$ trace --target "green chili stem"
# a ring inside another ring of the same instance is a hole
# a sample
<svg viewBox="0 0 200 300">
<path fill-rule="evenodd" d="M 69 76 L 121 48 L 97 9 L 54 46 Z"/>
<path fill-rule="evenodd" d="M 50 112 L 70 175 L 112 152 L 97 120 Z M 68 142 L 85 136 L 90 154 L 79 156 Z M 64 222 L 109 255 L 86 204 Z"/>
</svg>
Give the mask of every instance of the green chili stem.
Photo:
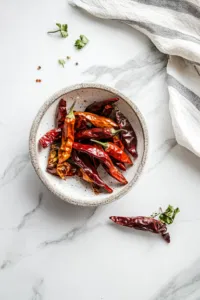
<svg viewBox="0 0 200 300">
<path fill-rule="evenodd" d="M 106 142 L 102 142 L 92 139 L 90 140 L 98 144 L 99 144 L 105 148 L 109 147 L 108 146 L 108 143 Z"/>
<path fill-rule="evenodd" d="M 73 103 L 67 116 L 67 118 L 72 118 L 70 119 L 75 118 L 73 110 L 75 105 L 75 100 L 74 103 Z"/>
<path fill-rule="evenodd" d="M 58 30 L 46 32 L 49 33 L 55 33 L 61 31 L 59 28 Z"/>
</svg>

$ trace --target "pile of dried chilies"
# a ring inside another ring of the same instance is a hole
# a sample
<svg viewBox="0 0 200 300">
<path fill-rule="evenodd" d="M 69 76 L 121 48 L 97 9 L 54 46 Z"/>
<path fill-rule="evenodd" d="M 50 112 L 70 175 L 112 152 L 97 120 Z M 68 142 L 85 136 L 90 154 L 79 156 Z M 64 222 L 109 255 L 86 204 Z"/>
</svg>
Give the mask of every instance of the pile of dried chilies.
<svg viewBox="0 0 200 300">
<path fill-rule="evenodd" d="M 120 98 L 114 98 L 94 103 L 85 108 L 85 112 L 79 111 L 74 111 L 75 102 L 67 114 L 66 101 L 63 99 L 60 100 L 57 108 L 55 124 L 56 128 L 49 131 L 44 136 L 40 138 L 39 143 L 41 147 L 45 148 L 50 145 L 50 149 L 46 171 L 65 180 L 69 176 L 78 176 L 90 183 L 96 193 L 102 188 L 109 193 L 113 191 L 100 177 L 97 170 L 100 164 L 105 169 L 108 174 L 122 184 L 127 184 L 127 180 L 119 170 L 125 171 L 128 165 L 134 165 L 129 155 L 130 153 L 135 161 L 137 157 L 137 138 L 135 132 L 127 118 L 113 104 L 117 102 Z"/>
</svg>

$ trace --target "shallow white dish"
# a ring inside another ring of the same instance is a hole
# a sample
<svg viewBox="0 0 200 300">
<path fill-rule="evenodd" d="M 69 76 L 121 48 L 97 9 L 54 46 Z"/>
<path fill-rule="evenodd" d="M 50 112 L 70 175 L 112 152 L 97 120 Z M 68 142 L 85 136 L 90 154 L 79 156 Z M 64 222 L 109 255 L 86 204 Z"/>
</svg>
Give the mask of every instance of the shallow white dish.
<svg viewBox="0 0 200 300">
<path fill-rule="evenodd" d="M 33 123 L 30 134 L 29 145 L 29 149 L 32 163 L 35 170 L 39 177 L 49 190 L 63 200 L 73 204 L 85 206 L 95 206 L 108 203 L 113 201 L 124 195 L 133 185 L 139 177 L 145 164 L 147 155 L 148 145 L 148 135 L 146 125 L 142 116 L 135 104 L 126 97 L 114 89 L 98 84 L 82 84 L 66 88 L 56 93 L 46 101 L 39 111 Z M 109 194 L 103 191 L 99 195 L 95 195 L 90 186 L 76 176 L 67 178 L 66 182 L 46 172 L 46 168 L 49 149 L 39 149 L 38 144 L 39 139 L 49 130 L 55 127 L 55 113 L 58 102 L 62 98 L 67 100 L 67 108 L 69 108 L 76 99 L 75 111 L 84 111 L 85 107 L 95 101 L 100 101 L 109 98 L 117 97 L 121 98 L 116 104 L 122 112 L 130 121 L 136 133 L 138 141 L 137 149 L 138 153 L 138 157 L 133 166 L 130 167 L 123 173 L 128 181 L 128 185 L 122 185 L 116 181 L 102 170 L 100 170 L 100 174 L 103 180 L 113 189 L 113 193 Z"/>
</svg>

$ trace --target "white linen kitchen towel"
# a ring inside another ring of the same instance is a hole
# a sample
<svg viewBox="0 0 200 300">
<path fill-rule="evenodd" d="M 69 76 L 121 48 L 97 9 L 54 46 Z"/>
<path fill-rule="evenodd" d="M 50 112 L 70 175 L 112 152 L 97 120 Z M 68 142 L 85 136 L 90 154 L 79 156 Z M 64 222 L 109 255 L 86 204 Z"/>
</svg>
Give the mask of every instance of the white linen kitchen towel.
<svg viewBox="0 0 200 300">
<path fill-rule="evenodd" d="M 200 0 L 70 0 L 71 4 L 81 7 L 90 13 L 100 18 L 118 20 L 122 21 L 147 35 L 160 51 L 169 55 L 167 68 L 168 80 L 168 86 L 170 98 L 170 112 L 177 142 L 200 157 Z"/>
</svg>

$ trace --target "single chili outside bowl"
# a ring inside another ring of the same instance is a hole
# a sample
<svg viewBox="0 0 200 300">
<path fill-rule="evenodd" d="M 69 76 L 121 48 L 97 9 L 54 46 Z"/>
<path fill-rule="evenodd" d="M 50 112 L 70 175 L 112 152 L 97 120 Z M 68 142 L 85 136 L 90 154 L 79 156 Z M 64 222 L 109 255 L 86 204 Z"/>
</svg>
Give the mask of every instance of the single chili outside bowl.
<svg viewBox="0 0 200 300">
<path fill-rule="evenodd" d="M 139 178 L 146 162 L 148 149 L 148 134 L 145 122 L 140 112 L 135 104 L 121 93 L 114 89 L 100 84 L 81 84 L 65 88 L 56 93 L 45 102 L 36 116 L 30 132 L 29 144 L 29 148 L 32 164 L 37 174 L 41 180 L 47 187 L 50 191 L 63 200 L 76 205 L 87 206 L 97 206 L 101 204 L 109 203 L 123 196 L 129 191 Z M 133 166 L 127 168 L 127 170 L 123 173 L 129 183 L 125 185 L 120 184 L 111 177 L 103 169 L 98 170 L 104 182 L 113 189 L 113 193 L 109 194 L 103 191 L 99 194 L 95 195 L 88 183 L 81 180 L 76 176 L 67 178 L 67 181 L 61 179 L 46 172 L 47 161 L 48 157 L 49 149 L 40 149 L 38 145 L 38 141 L 46 132 L 55 127 L 55 114 L 58 102 L 62 98 L 67 101 L 67 110 L 76 100 L 75 111 L 84 111 L 87 106 L 95 101 L 100 101 L 118 96 L 120 100 L 117 102 L 117 106 L 123 114 L 127 117 L 136 133 L 138 143 L 137 147 L 138 157 Z"/>
</svg>

